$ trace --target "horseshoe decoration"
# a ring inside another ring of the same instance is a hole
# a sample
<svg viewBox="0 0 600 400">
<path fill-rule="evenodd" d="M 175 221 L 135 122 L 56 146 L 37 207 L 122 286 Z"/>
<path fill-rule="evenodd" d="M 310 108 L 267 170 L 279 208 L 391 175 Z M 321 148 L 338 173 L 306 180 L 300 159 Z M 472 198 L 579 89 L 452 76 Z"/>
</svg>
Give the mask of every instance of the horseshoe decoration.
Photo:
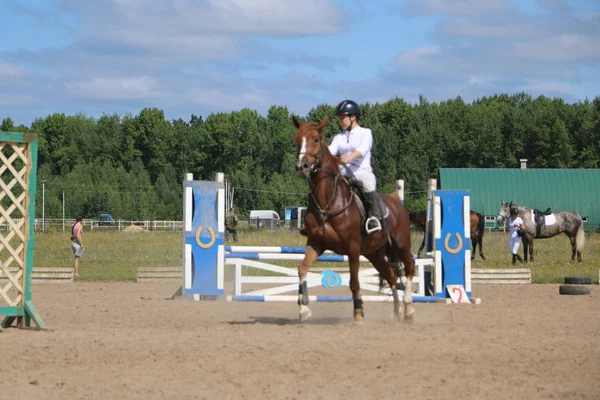
<svg viewBox="0 0 600 400">
<path fill-rule="evenodd" d="M 463 246 L 463 241 L 461 236 L 457 233 L 454 234 L 458 241 L 458 245 L 455 249 L 450 248 L 449 243 L 449 241 L 452 235 L 449 233 L 447 233 L 444 242 L 445 249 L 451 254 L 456 254 L 460 252 L 462 250 Z"/>
<path fill-rule="evenodd" d="M 196 242 L 201 248 L 206 249 L 207 249 L 213 246 L 215 242 L 216 238 L 216 236 L 214 230 L 210 226 L 207 228 L 211 236 L 211 240 L 206 244 L 202 243 L 200 239 L 200 235 L 203 228 L 202 226 L 199 226 L 196 233 Z"/>
<path fill-rule="evenodd" d="M 322 272 L 322 286 L 326 288 L 327 289 L 333 289 L 341 287 L 342 282 L 342 278 L 341 275 L 335 272 L 330 270 L 327 270 Z"/>
</svg>

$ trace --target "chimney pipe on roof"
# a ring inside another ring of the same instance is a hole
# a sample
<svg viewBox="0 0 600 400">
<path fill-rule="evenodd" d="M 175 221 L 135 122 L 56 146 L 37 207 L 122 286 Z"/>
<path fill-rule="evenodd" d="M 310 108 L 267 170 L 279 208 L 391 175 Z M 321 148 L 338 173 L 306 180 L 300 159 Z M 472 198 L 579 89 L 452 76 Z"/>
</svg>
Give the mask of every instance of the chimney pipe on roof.
<svg viewBox="0 0 600 400">
<path fill-rule="evenodd" d="M 523 169 L 527 169 L 527 163 L 528 159 L 520 159 L 520 168 Z"/>
</svg>

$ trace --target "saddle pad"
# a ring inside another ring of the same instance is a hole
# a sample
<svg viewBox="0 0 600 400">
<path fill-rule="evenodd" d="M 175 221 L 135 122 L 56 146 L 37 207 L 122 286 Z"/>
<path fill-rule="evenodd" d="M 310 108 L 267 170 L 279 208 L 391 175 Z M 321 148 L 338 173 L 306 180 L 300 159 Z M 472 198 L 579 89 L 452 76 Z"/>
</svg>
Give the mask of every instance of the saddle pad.
<svg viewBox="0 0 600 400">
<path fill-rule="evenodd" d="M 556 222 L 556 218 L 554 214 L 552 213 L 553 214 L 545 215 L 544 218 L 544 222 L 546 226 L 550 226 L 555 224 Z M 535 226 L 536 225 L 537 225 L 535 218 L 535 214 L 533 210 L 531 212 L 531 220 Z"/>
</svg>

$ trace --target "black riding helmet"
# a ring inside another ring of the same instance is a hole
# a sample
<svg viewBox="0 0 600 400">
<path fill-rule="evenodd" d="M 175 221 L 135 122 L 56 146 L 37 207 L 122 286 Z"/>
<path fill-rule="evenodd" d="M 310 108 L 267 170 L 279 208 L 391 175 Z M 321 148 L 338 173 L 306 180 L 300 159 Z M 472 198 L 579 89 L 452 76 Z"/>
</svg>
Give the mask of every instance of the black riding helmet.
<svg viewBox="0 0 600 400">
<path fill-rule="evenodd" d="M 360 116 L 360 109 L 357 103 L 351 100 L 345 100 L 341 102 L 340 102 L 336 108 L 336 113 L 334 113 L 338 116 L 343 115 L 355 115 L 358 119 Z"/>
</svg>

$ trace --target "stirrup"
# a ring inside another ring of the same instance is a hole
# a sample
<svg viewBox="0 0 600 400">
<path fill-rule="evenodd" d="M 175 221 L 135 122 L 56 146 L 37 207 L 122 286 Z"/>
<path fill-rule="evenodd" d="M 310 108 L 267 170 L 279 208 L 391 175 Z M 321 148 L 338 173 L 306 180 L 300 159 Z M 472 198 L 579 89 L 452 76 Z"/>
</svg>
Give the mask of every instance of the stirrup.
<svg viewBox="0 0 600 400">
<path fill-rule="evenodd" d="M 365 225 L 365 229 L 367 233 L 368 234 L 369 234 L 381 231 L 381 229 L 382 229 L 380 220 L 376 217 L 370 217 L 366 220 Z M 376 226 L 370 229 L 369 228 L 369 224 L 371 221 L 375 221 L 376 222 Z"/>
</svg>

